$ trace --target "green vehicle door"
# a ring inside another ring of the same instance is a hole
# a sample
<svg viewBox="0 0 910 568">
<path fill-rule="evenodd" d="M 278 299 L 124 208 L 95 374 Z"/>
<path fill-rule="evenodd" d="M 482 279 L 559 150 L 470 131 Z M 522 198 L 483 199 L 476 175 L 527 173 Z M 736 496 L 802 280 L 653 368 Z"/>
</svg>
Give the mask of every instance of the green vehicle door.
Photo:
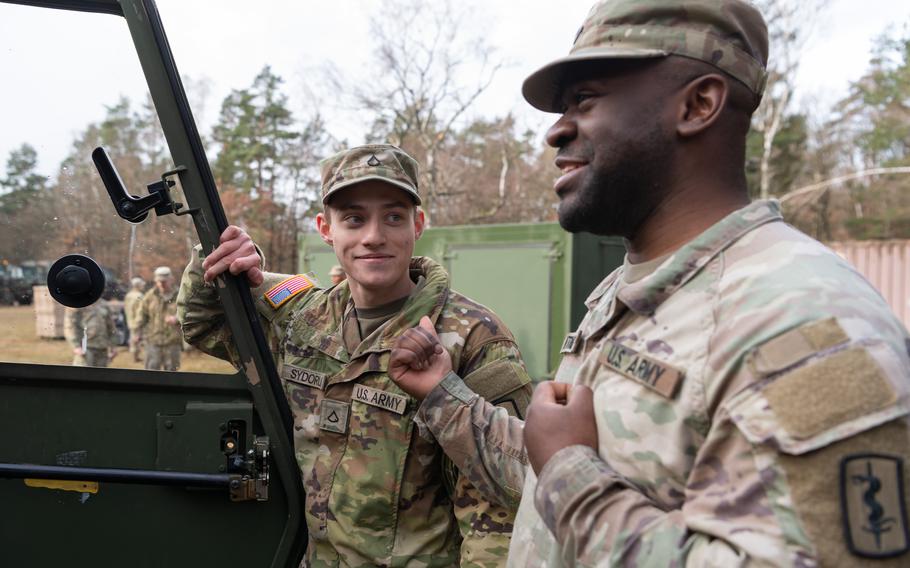
<svg viewBox="0 0 910 568">
<path fill-rule="evenodd" d="M 182 345 L 178 338 L 168 345 L 179 360 L 179 370 L 147 370 L 148 354 L 160 347 L 148 324 L 133 334 L 146 342 L 130 352 L 123 344 L 123 295 L 132 279 L 142 278 L 148 288 L 157 267 L 170 267 L 177 282 L 196 242 L 209 252 L 228 223 L 154 0 L 0 0 L 0 68 L 4 75 L 4 101 L 27 100 L 29 104 L 2 104 L 0 128 L 22 142 L 9 159 L 49 174 L 9 181 L 0 192 L 0 256 L 11 265 L 45 265 L 62 258 L 96 285 L 105 274 L 102 298 L 85 308 L 65 308 L 53 299 L 91 293 L 51 270 L 50 287 L 34 286 L 32 305 L 0 306 L 0 497 L 0 565 L 20 567 L 95 566 L 167 567 L 244 566 L 298 566 L 308 539 L 302 513 L 304 494 L 290 438 L 291 416 L 245 281 L 231 276 L 217 281 L 226 319 L 243 362 L 241 371 Z M 97 146 L 106 149 L 132 203 L 153 194 L 169 195 L 137 225 L 121 218 L 91 156 Z M 40 161 L 65 139 L 71 144 L 63 159 L 52 164 Z M 119 93 L 96 87 L 95 78 L 116 77 Z M 86 127 L 78 133 L 66 126 L 75 118 Z M 166 336 L 174 321 L 162 313 Z"/>
</svg>

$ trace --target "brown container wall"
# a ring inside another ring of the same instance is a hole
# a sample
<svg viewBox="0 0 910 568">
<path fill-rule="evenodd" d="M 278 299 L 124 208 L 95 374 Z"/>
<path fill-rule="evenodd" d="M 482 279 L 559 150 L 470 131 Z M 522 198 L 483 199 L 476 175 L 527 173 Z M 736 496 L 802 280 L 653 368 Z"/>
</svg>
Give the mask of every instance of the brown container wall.
<svg viewBox="0 0 910 568">
<path fill-rule="evenodd" d="M 905 327 L 910 328 L 910 240 L 895 240 L 891 241 L 859 241 L 827 243 L 834 251 L 849 262 L 873 284 L 886 300 Z"/>
</svg>

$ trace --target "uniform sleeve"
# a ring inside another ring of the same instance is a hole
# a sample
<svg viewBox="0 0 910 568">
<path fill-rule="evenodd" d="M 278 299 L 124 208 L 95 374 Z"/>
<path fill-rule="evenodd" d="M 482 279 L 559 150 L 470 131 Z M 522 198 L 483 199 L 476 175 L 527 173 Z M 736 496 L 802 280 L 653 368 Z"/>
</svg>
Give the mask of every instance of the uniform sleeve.
<svg viewBox="0 0 910 568">
<path fill-rule="evenodd" d="M 197 245 L 194 249 L 191 260 L 184 271 L 177 299 L 177 316 L 185 340 L 202 351 L 216 357 L 238 364 L 240 359 L 235 346 L 216 287 L 204 282 L 202 264 L 204 257 L 201 246 Z M 269 306 L 261 297 L 274 286 L 289 278 L 290 274 L 264 273 L 265 278 L 261 286 L 251 289 L 262 326 L 270 345 L 275 345 L 275 340 L 282 332 L 281 326 L 314 286 L 300 288 L 296 295 L 276 308 Z"/>
<path fill-rule="evenodd" d="M 462 460 L 462 464 L 449 458 L 454 465 L 456 473 L 454 496 L 454 511 L 463 539 L 461 549 L 462 566 L 494 567 L 504 565 L 514 524 L 517 500 L 490 498 L 490 491 L 480 489 L 483 479 L 477 479 L 477 472 L 462 466 L 469 465 Z M 509 419 L 510 413 L 517 416 L 513 420 L 520 423 L 518 416 L 524 416 L 530 397 L 532 385 L 513 341 L 495 340 L 484 344 L 468 357 L 459 371 L 466 375 L 462 384 L 469 384 L 492 400 L 496 405 L 486 404 L 493 414 Z M 466 414 L 459 419 L 470 417 Z"/>
<path fill-rule="evenodd" d="M 117 331 L 115 317 L 115 311 L 108 305 L 105 309 L 105 322 L 107 330 L 107 335 L 109 342 L 109 347 L 114 347 L 116 344 Z"/>
<path fill-rule="evenodd" d="M 147 323 L 149 318 L 148 309 L 148 295 L 147 293 L 136 300 L 136 306 L 134 310 L 136 315 L 135 324 L 135 328 L 141 333 L 143 332 L 144 328 Z"/>
<path fill-rule="evenodd" d="M 872 336 L 852 337 L 832 319 L 802 325 L 751 350 L 719 391 L 707 436 L 695 455 L 682 508 L 666 511 L 637 488 L 632 480 L 620 478 L 593 448 L 575 446 L 562 449 L 541 470 L 534 498 L 537 511 L 561 545 L 566 562 L 583 566 L 642 565 L 739 566 L 755 563 L 774 565 L 860 565 L 876 555 L 907 552 L 905 473 L 898 465 L 910 458 L 907 412 L 908 353 Z"/>
<path fill-rule="evenodd" d="M 450 372 L 424 400 L 418 410 L 417 422 L 434 437 L 457 468 L 487 500 L 496 502 L 516 509 L 521 497 L 521 491 L 528 462 L 523 441 L 523 421 L 509 414 L 506 408 L 495 406 L 471 390 L 458 375 Z"/>
</svg>

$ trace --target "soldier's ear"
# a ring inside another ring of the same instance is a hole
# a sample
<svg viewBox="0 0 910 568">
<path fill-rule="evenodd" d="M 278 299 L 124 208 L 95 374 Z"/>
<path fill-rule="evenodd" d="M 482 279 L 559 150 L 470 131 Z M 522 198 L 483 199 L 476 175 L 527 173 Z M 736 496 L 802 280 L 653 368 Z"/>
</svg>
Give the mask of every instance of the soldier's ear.
<svg viewBox="0 0 910 568">
<path fill-rule="evenodd" d="M 712 73 L 697 77 L 684 86 L 680 92 L 681 96 L 678 100 L 677 121 L 676 130 L 679 135 L 686 138 L 695 136 L 703 132 L 716 122 L 724 107 L 729 94 L 729 86 L 726 79 L 718 74 Z"/>
<path fill-rule="evenodd" d="M 420 238 L 424 230 L 426 222 L 425 214 L 422 208 L 418 206 L 415 206 L 414 211 L 414 217 L 415 239 L 416 240 Z"/>
<path fill-rule="evenodd" d="M 327 208 L 326 211 L 318 213 L 316 219 L 317 229 L 323 241 L 331 247 L 333 244 L 333 240 L 331 236 L 330 223 L 330 214 Z"/>
</svg>

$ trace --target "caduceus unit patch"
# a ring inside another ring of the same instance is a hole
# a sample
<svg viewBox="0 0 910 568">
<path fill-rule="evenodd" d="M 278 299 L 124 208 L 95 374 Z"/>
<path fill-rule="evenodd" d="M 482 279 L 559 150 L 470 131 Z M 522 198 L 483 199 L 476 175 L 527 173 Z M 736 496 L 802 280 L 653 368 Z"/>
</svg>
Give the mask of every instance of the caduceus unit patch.
<svg viewBox="0 0 910 568">
<path fill-rule="evenodd" d="M 866 558 L 887 558 L 902 554 L 910 549 L 910 535 L 908 531 L 903 482 L 903 464 L 901 458 L 882 454 L 859 454 L 845 457 L 841 463 L 840 479 L 842 512 L 848 548 L 853 554 Z"/>
</svg>

